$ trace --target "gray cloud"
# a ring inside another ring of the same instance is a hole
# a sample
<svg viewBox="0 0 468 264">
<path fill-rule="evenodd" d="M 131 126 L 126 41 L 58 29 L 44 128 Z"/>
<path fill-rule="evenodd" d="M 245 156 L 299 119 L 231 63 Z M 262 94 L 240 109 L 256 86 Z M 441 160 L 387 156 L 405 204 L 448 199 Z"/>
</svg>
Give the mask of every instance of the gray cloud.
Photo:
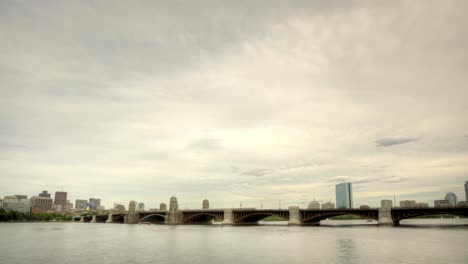
<svg viewBox="0 0 468 264">
<path fill-rule="evenodd" d="M 213 138 L 203 138 L 201 139 L 195 140 L 189 143 L 186 147 L 186 149 L 188 149 L 198 151 L 217 151 L 222 149 L 223 148 L 221 144 L 219 139 Z"/>
<path fill-rule="evenodd" d="M 386 147 L 404 144 L 418 141 L 420 139 L 418 138 L 398 138 L 394 137 L 396 138 L 386 138 L 380 139 L 375 141 L 377 147 Z"/>
</svg>

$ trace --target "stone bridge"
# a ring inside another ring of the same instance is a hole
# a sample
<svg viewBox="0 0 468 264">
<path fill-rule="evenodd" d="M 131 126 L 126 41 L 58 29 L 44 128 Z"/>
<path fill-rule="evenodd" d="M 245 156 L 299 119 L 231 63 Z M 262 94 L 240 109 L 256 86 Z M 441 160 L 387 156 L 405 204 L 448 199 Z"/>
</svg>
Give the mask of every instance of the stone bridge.
<svg viewBox="0 0 468 264">
<path fill-rule="evenodd" d="M 288 221 L 288 225 L 319 225 L 320 221 L 331 217 L 343 215 L 351 215 L 358 216 L 364 219 L 370 219 L 378 221 L 379 224 L 391 224 L 398 225 L 400 220 L 419 216 L 439 214 L 447 214 L 463 216 L 468 216 L 468 207 L 430 208 L 397 208 L 387 207 L 364 209 L 301 209 L 295 206 L 292 206 L 287 209 L 256 209 L 252 208 L 238 209 L 208 209 L 186 210 L 162 210 L 138 212 L 134 211 L 129 213 L 116 213 L 105 215 L 85 216 L 81 217 L 81 222 L 103 223 L 124 223 L 133 224 L 147 222 L 158 224 L 210 224 L 214 221 L 220 222 L 225 225 L 257 224 L 261 220 L 269 216 L 274 216 Z"/>
<path fill-rule="evenodd" d="M 392 220 L 395 225 L 399 225 L 400 220 L 421 216 L 432 215 L 447 214 L 461 216 L 468 217 L 468 207 L 447 207 L 445 208 L 393 208 L 391 212 Z"/>
</svg>

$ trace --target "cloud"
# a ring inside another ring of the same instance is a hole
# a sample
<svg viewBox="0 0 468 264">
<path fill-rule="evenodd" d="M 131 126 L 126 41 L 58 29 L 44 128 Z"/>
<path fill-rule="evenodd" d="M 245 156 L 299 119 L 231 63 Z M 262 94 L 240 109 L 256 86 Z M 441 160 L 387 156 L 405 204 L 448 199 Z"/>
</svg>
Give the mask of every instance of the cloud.
<svg viewBox="0 0 468 264">
<path fill-rule="evenodd" d="M 203 139 L 198 139 L 191 142 L 186 146 L 186 149 L 197 151 L 217 151 L 223 149 L 219 139 L 213 138 L 201 138 Z"/>
<path fill-rule="evenodd" d="M 245 171 L 241 173 L 242 175 L 253 176 L 259 177 L 271 174 L 275 171 L 268 169 L 254 169 L 252 170 Z"/>
<path fill-rule="evenodd" d="M 420 139 L 418 138 L 398 138 L 394 137 L 396 138 L 386 138 L 380 139 L 375 141 L 377 147 L 386 147 L 404 144 L 414 142 L 416 142 Z"/>
<path fill-rule="evenodd" d="M 265 207 L 276 206 L 279 198 L 286 203 L 334 197 L 334 184 L 341 181 L 351 181 L 366 188 L 356 189 L 355 197 L 362 197 L 362 203 L 378 205 L 377 197 L 397 192 L 407 195 L 427 189 L 453 190 L 461 197 L 468 170 L 468 156 L 466 111 L 468 52 L 468 21 L 465 14 L 468 4 L 464 2 L 452 5 L 445 2 L 389 1 L 383 3 L 347 1 L 272 1 L 220 1 L 188 4 L 151 2 L 134 5 L 117 1 L 112 4 L 77 2 L 57 4 L 21 4 L 11 1 L 0 1 L 0 49 L 2 56 L 0 63 L 0 193 L 4 195 L 18 193 L 35 195 L 43 189 L 51 192 L 65 188 L 72 199 L 99 196 L 106 205 L 135 199 L 155 208 L 174 194 L 188 207 L 200 205 L 204 197 L 222 207 L 238 203 L 240 197 L 263 200 Z M 424 144 L 399 145 L 422 140 L 413 136 L 424 132 Z M 450 167 L 431 166 L 435 164 L 454 164 Z M 381 151 L 391 146 L 393 151 Z"/>
</svg>

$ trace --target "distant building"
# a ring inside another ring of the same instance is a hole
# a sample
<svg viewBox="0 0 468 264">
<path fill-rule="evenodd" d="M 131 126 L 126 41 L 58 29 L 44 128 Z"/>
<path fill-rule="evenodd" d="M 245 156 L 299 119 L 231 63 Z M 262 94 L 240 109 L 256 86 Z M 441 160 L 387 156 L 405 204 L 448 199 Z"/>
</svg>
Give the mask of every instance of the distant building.
<svg viewBox="0 0 468 264">
<path fill-rule="evenodd" d="M 179 207 L 178 208 L 178 204 L 177 197 L 173 196 L 170 199 L 169 210 L 172 211 L 177 211 Z"/>
<path fill-rule="evenodd" d="M 64 209 L 65 210 L 69 210 L 73 209 L 73 203 L 70 202 L 70 200 L 66 200 L 66 205 Z"/>
<path fill-rule="evenodd" d="M 137 211 L 145 211 L 145 204 L 143 203 L 139 203 L 137 207 Z"/>
<path fill-rule="evenodd" d="M 64 192 L 58 191 L 56 192 L 55 193 L 55 197 L 54 202 L 55 208 L 57 212 L 60 212 L 66 208 L 67 196 L 67 192 Z M 61 206 L 58 206 L 59 205 Z"/>
<path fill-rule="evenodd" d="M 393 201 L 391 200 L 381 200 L 381 208 L 389 208 L 393 207 Z"/>
<path fill-rule="evenodd" d="M 14 195 L 10 196 L 5 196 L 3 200 L 3 208 L 4 208 L 9 211 L 14 211 L 19 212 L 26 213 L 30 212 L 31 206 L 30 208 L 30 203 L 25 195 Z"/>
<path fill-rule="evenodd" d="M 414 208 L 416 204 L 415 200 L 402 200 L 404 201 L 400 201 L 400 207 L 407 208 Z"/>
<path fill-rule="evenodd" d="M 336 204 L 337 208 L 353 208 L 353 200 L 352 183 L 346 182 L 345 183 L 341 183 L 336 185 L 335 187 L 336 195 Z"/>
<path fill-rule="evenodd" d="M 164 203 L 160 203 L 160 207 L 159 210 L 163 211 L 167 211 L 167 205 Z"/>
<path fill-rule="evenodd" d="M 458 202 L 458 197 L 452 192 L 450 192 L 446 194 L 445 199 L 446 200 L 448 200 L 453 207 L 457 206 Z"/>
<path fill-rule="evenodd" d="M 114 206 L 114 210 L 120 213 L 124 213 L 125 211 L 125 206 L 121 204 L 115 204 Z"/>
<path fill-rule="evenodd" d="M 15 195 L 20 202 L 23 202 L 28 200 L 27 195 L 19 195 L 17 194 Z"/>
<path fill-rule="evenodd" d="M 464 185 L 465 191 L 466 201 L 468 201 L 468 180 L 467 180 Z"/>
<path fill-rule="evenodd" d="M 97 198 L 90 198 L 89 201 L 89 205 L 88 203 L 90 210 L 97 210 L 97 209 L 101 204 L 101 199 Z"/>
<path fill-rule="evenodd" d="M 102 205 L 98 207 L 97 210 L 100 211 L 104 211 L 105 210 L 105 206 Z"/>
<path fill-rule="evenodd" d="M 321 206 L 322 209 L 335 209 L 335 204 L 330 202 L 326 202 L 328 203 L 323 203 Z"/>
<path fill-rule="evenodd" d="M 0 208 L 4 207 L 3 206 L 3 199 L 0 199 Z"/>
<path fill-rule="evenodd" d="M 202 203 L 202 208 L 205 209 L 209 209 L 209 200 L 205 199 L 204 199 Z"/>
<path fill-rule="evenodd" d="M 315 199 L 309 203 L 308 208 L 309 209 L 320 209 L 320 206 L 319 201 L 318 203 Z"/>
<path fill-rule="evenodd" d="M 53 202 L 52 198 L 48 197 L 44 197 L 34 196 L 32 198 L 31 196 L 30 203 L 31 207 L 34 208 L 34 212 L 44 212 L 51 211 L 53 207 Z"/>
<path fill-rule="evenodd" d="M 64 210 L 61 204 L 58 204 L 54 205 L 54 211 L 57 212 L 62 212 L 62 210 Z"/>
<path fill-rule="evenodd" d="M 429 204 L 427 203 L 420 202 L 422 203 L 417 203 L 415 204 L 415 208 L 428 208 L 429 206 Z"/>
<path fill-rule="evenodd" d="M 468 201 L 460 201 L 459 203 L 458 201 L 458 206 L 461 207 L 468 207 Z"/>
<path fill-rule="evenodd" d="M 358 208 L 361 209 L 370 209 L 370 206 L 366 205 L 362 205 Z"/>
<path fill-rule="evenodd" d="M 44 190 L 43 189 L 42 193 L 39 193 L 39 197 L 47 198 L 51 198 L 51 194 L 48 193 L 48 191 Z"/>
<path fill-rule="evenodd" d="M 449 202 L 451 201 L 445 200 L 434 200 L 434 207 L 440 208 L 443 207 L 453 207 L 453 205 Z"/>
<path fill-rule="evenodd" d="M 85 199 L 76 199 L 75 202 L 75 209 L 80 210 L 86 210 L 86 209 L 88 205 L 88 201 Z"/>
</svg>

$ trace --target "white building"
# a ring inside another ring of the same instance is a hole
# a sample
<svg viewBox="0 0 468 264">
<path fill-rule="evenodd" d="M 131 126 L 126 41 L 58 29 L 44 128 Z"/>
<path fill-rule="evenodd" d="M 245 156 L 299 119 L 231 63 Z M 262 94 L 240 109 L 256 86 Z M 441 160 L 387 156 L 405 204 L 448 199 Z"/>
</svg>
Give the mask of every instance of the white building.
<svg viewBox="0 0 468 264">
<path fill-rule="evenodd" d="M 29 213 L 31 207 L 27 197 L 25 199 L 24 196 L 19 197 L 15 195 L 11 195 L 13 196 L 5 196 L 3 200 L 3 207 L 8 210 L 10 211 L 14 211 L 24 213 Z"/>
</svg>

